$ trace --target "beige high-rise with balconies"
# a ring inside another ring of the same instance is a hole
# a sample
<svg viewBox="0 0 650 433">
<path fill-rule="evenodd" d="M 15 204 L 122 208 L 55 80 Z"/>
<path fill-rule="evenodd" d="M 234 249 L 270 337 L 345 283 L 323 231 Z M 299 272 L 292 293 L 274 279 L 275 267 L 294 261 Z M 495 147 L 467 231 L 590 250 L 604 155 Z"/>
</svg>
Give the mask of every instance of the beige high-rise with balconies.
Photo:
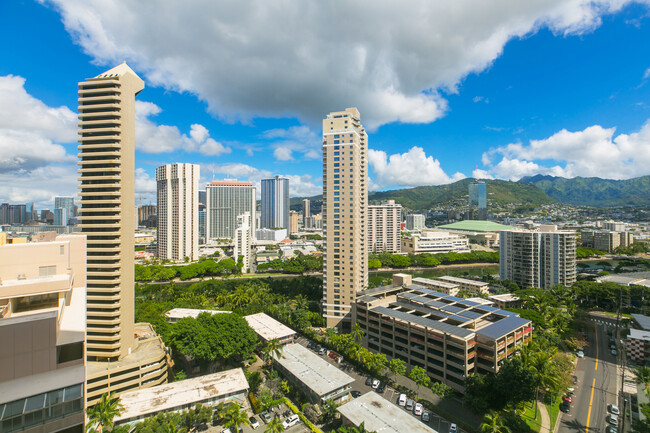
<svg viewBox="0 0 650 433">
<path fill-rule="evenodd" d="M 368 206 L 368 231 L 367 235 L 369 248 L 369 252 L 385 252 L 395 254 L 401 253 L 401 218 L 402 206 L 393 200 L 387 200 L 385 203 Z"/>
<path fill-rule="evenodd" d="M 360 121 L 360 112 L 355 108 L 348 108 L 343 111 L 330 113 L 323 121 L 323 236 L 324 240 L 323 313 L 328 327 L 336 327 L 344 331 L 351 328 L 350 308 L 356 299 L 356 293 L 367 287 L 368 281 L 367 222 L 367 154 L 368 150 L 367 135 Z"/>
<path fill-rule="evenodd" d="M 166 382 L 166 354 L 163 345 L 156 344 L 146 354 L 142 353 L 145 338 L 140 336 L 149 331 L 138 329 L 139 338 L 135 339 L 134 306 L 135 158 L 135 95 L 144 89 L 144 82 L 124 63 L 102 74 L 79 83 L 79 136 L 80 211 L 81 231 L 87 238 L 87 309 L 88 403 L 92 404 L 105 392 L 119 392 L 143 386 L 150 386 Z M 152 367 L 157 373 L 147 375 L 144 368 Z"/>
</svg>

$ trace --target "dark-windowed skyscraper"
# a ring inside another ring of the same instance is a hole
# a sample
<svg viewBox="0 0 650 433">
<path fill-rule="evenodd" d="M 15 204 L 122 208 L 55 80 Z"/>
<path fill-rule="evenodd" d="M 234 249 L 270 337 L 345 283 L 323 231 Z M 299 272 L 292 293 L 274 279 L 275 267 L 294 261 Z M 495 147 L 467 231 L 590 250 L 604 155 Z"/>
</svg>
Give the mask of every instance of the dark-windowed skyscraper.
<svg viewBox="0 0 650 433">
<path fill-rule="evenodd" d="M 487 220 L 487 201 L 486 184 L 481 181 L 475 181 L 470 183 L 468 187 L 469 194 L 467 220 Z"/>
</svg>

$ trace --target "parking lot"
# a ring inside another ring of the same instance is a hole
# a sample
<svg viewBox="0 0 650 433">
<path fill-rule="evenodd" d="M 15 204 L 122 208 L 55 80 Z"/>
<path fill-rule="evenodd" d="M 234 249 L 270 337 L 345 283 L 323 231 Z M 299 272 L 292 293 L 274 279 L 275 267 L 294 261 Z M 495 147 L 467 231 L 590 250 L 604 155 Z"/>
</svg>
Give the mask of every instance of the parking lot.
<svg viewBox="0 0 650 433">
<path fill-rule="evenodd" d="M 249 409 L 247 415 L 247 417 L 254 416 L 260 425 L 255 429 L 249 426 L 243 426 L 241 430 L 245 433 L 250 433 L 260 431 L 264 431 L 266 427 L 266 423 L 262 420 L 261 414 L 253 415 Z M 292 416 L 293 412 L 284 404 L 271 408 L 273 411 L 272 416 L 279 416 L 280 419 L 284 421 L 287 417 L 285 415 L 288 411 Z M 297 421 L 299 422 L 283 431 L 290 433 L 310 433 L 309 428 L 301 421 Z M 211 433 L 220 433 L 226 429 L 222 426 L 210 426 L 206 432 Z"/>
<path fill-rule="evenodd" d="M 367 375 L 357 372 L 355 368 L 344 360 L 340 363 L 336 362 L 326 354 L 320 356 L 355 379 L 351 386 L 351 391 L 357 391 L 363 395 L 368 392 L 374 392 L 371 387 L 366 385 Z M 431 417 L 430 422 L 426 424 L 439 433 L 445 433 L 449 432 L 450 423 L 446 420 L 430 412 Z M 385 391 L 381 393 L 382 397 L 398 405 L 399 392 L 387 385 Z M 306 347 L 310 341 L 303 337 L 299 337 L 296 342 Z M 413 415 L 412 411 L 407 411 L 402 407 L 405 412 L 409 412 L 422 422 L 420 417 Z"/>
</svg>

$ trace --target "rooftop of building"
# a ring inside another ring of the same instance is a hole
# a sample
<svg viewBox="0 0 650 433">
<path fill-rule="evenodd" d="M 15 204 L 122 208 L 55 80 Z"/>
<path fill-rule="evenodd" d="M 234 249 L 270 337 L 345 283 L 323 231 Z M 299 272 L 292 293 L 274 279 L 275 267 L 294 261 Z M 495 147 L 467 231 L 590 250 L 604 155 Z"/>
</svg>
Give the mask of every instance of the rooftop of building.
<svg viewBox="0 0 650 433">
<path fill-rule="evenodd" d="M 403 432 L 416 433 L 435 433 L 435 431 L 410 414 L 374 392 L 367 392 L 367 393 L 339 407 L 338 410 L 344 417 L 356 426 L 359 426 L 363 422 L 367 431 L 374 431 L 380 433 L 399 433 Z"/>
<path fill-rule="evenodd" d="M 443 280 L 444 281 L 451 282 L 459 284 L 468 284 L 480 286 L 487 286 L 490 284 L 489 283 L 481 281 L 474 280 L 462 278 L 451 276 L 441 276 L 436 278 L 439 280 Z"/>
<path fill-rule="evenodd" d="M 230 180 L 224 180 L 220 181 L 213 181 L 208 184 L 208 186 L 252 186 L 251 182 L 244 181 Z"/>
<path fill-rule="evenodd" d="M 244 316 L 250 326 L 263 340 L 268 341 L 275 339 L 281 340 L 297 334 L 295 331 L 264 313 L 259 313 L 251 315 Z"/>
<path fill-rule="evenodd" d="M 157 386 L 123 393 L 120 397 L 120 402 L 124 408 L 121 414 L 117 417 L 115 421 L 125 420 L 193 404 L 210 399 L 246 391 L 249 386 L 242 368 L 238 368 Z"/>
<path fill-rule="evenodd" d="M 616 283 L 622 285 L 628 286 L 637 285 L 643 286 L 650 287 L 650 273 L 637 273 L 621 275 L 610 275 L 600 276 L 596 278 L 596 281 L 601 282 L 609 282 Z"/>
<path fill-rule="evenodd" d="M 435 286 L 450 289 L 454 289 L 459 287 L 459 285 L 445 281 L 434 279 L 425 278 L 417 277 L 412 279 L 413 282 L 418 284 Z"/>
<path fill-rule="evenodd" d="M 482 298 L 478 297 L 473 297 L 471 298 L 466 298 L 467 301 L 470 301 L 475 302 L 482 305 L 487 305 L 489 306 L 494 304 L 494 302 L 487 299 Z"/>
<path fill-rule="evenodd" d="M 650 331 L 641 330 L 635 329 L 630 329 L 629 338 L 634 339 L 648 341 L 650 341 Z"/>
<path fill-rule="evenodd" d="M 415 285 L 413 285 L 397 295 L 395 300 L 390 299 L 383 304 L 370 307 L 371 311 L 403 321 L 416 324 L 464 339 L 472 338 L 476 333 L 495 340 L 531 322 L 520 317 L 515 313 L 493 307 L 484 303 L 448 295 Z M 366 295 L 356 301 L 368 304 L 381 299 L 374 296 Z"/>
<path fill-rule="evenodd" d="M 308 349 L 299 344 L 289 344 L 284 347 L 280 357 L 275 359 L 289 372 L 317 395 L 320 396 L 325 396 L 354 382 L 354 378 L 348 375 L 333 365 L 329 363 Z"/>
<path fill-rule="evenodd" d="M 641 314 L 631 314 L 636 323 L 644 330 L 646 331 L 650 331 L 650 316 L 646 316 Z"/>
<path fill-rule="evenodd" d="M 231 311 L 212 310 L 200 309 L 179 308 L 175 308 L 165 313 L 165 317 L 169 319 L 180 319 L 189 317 L 196 319 L 200 313 L 205 313 L 213 314 L 224 313 L 231 313 Z"/>
<path fill-rule="evenodd" d="M 496 232 L 506 230 L 512 230 L 516 227 L 499 224 L 491 221 L 471 220 L 465 220 L 457 222 L 440 226 L 437 228 L 448 230 L 464 231 L 473 232 Z"/>
<path fill-rule="evenodd" d="M 512 294 L 501 294 L 497 295 L 492 295 L 487 298 L 495 301 L 506 302 L 518 301 L 520 298 Z"/>
</svg>

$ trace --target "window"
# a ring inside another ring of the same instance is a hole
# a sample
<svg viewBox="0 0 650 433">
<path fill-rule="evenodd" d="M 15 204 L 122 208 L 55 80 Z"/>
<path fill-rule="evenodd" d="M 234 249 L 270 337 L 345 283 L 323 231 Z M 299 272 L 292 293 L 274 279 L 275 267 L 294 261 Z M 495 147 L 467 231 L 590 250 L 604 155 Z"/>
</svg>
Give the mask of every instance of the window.
<svg viewBox="0 0 650 433">
<path fill-rule="evenodd" d="M 334 140 L 334 144 L 339 144 L 340 140 Z"/>
</svg>

